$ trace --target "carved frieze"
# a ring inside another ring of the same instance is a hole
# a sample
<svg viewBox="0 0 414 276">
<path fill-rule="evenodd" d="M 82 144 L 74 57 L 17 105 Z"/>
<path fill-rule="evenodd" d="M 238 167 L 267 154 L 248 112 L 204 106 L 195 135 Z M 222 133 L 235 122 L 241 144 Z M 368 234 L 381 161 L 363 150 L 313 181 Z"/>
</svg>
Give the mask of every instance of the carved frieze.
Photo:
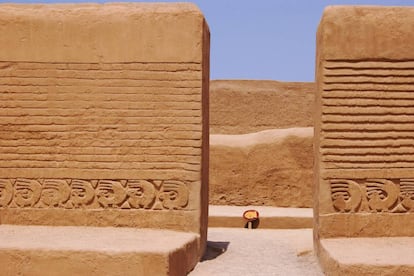
<svg viewBox="0 0 414 276">
<path fill-rule="evenodd" d="M 184 209 L 187 207 L 189 199 L 189 191 L 187 186 L 184 182 L 175 180 L 98 180 L 72 179 L 34 179 L 18 178 L 16 179 L 0 179 L 0 208 L 64 208 L 68 209 L 85 208 L 90 209 L 111 208 L 161 210 L 164 209 L 171 210 Z"/>
<path fill-rule="evenodd" d="M 331 189 L 331 196 L 334 209 L 338 212 L 390 212 L 395 213 L 414 212 L 414 179 L 385 179 L 374 178 L 370 179 L 330 179 L 329 181 Z"/>
</svg>

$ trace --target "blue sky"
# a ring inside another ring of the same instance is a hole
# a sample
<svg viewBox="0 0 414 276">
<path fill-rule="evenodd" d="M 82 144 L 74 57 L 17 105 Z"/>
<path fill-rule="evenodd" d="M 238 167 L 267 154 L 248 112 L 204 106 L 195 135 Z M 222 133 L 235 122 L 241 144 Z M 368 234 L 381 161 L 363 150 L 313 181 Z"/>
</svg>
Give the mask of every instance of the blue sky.
<svg viewBox="0 0 414 276">
<path fill-rule="evenodd" d="M 324 8 L 329 5 L 377 5 L 414 6 L 414 0 L 331 0 L 244 0 L 195 0 L 182 2 L 193 2 L 197 4 L 204 14 L 210 27 L 211 37 L 211 79 L 261 79 L 287 81 L 314 81 L 315 45 L 316 30 Z M 13 1 L 22 3 L 49 2 L 83 2 L 81 1 L 60 1 L 56 0 L 46 1 Z M 113 1 L 87 1 L 91 2 L 115 2 Z M 158 1 L 140 1 L 144 2 L 160 2 Z M 177 2 L 165 0 L 161 2 Z"/>
</svg>

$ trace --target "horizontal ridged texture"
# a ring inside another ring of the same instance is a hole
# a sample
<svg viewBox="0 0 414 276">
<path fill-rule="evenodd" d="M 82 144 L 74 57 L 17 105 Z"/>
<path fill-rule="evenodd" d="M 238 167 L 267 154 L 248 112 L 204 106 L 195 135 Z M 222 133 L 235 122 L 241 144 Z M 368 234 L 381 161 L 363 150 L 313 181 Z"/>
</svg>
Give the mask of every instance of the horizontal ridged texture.
<svg viewBox="0 0 414 276">
<path fill-rule="evenodd" d="M 327 168 L 405 168 L 414 166 L 414 60 L 325 60 L 323 70 L 323 86 L 321 103 L 322 107 L 321 128 L 321 146 L 322 160 Z"/>
<path fill-rule="evenodd" d="M 0 168 L 76 169 L 88 170 L 127 169 L 135 171 L 138 176 L 140 171 L 153 172 L 153 179 L 172 178 L 164 172 L 181 172 L 175 175 L 187 175 L 189 181 L 197 180 L 192 172 L 200 172 L 201 162 L 202 115 L 201 110 L 201 63 L 59 63 L 25 62 L 0 62 Z"/>
</svg>

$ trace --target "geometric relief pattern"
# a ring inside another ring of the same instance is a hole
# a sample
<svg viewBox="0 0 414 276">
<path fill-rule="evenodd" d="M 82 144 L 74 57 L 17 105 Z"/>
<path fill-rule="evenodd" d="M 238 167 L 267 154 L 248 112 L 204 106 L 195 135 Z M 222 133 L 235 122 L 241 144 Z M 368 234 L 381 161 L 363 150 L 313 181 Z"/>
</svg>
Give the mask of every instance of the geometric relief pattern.
<svg viewBox="0 0 414 276">
<path fill-rule="evenodd" d="M 390 212 L 395 213 L 414 212 L 414 179 L 385 179 L 374 178 L 370 179 L 330 179 L 329 181 L 331 189 L 331 196 L 334 209 L 338 212 Z"/>
<path fill-rule="evenodd" d="M 92 209 L 111 208 L 134 209 L 166 210 L 181 209 L 185 208 L 188 204 L 189 198 L 189 191 L 187 186 L 184 182 L 175 180 L 96 180 L 74 179 L 34 179 L 19 178 L 15 179 L 0 179 L 0 207 L 18 208 L 63 208 L 70 209 L 81 208 Z"/>
</svg>

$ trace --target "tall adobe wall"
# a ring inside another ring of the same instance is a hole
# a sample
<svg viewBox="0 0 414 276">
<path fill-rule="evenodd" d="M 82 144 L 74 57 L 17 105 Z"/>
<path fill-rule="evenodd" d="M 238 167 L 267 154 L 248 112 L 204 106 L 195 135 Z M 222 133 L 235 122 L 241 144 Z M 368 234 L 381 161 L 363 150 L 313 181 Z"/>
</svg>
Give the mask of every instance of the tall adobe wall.
<svg viewBox="0 0 414 276">
<path fill-rule="evenodd" d="M 2 224 L 26 224 L 92 226 L 122 226 L 179 230 L 197 233 L 201 236 L 202 249 L 206 239 L 208 194 L 208 122 L 209 30 L 201 12 L 193 4 L 134 4 L 29 5 L 0 5 L 0 124 L 1 128 L 0 151 L 0 215 Z"/>
</svg>

